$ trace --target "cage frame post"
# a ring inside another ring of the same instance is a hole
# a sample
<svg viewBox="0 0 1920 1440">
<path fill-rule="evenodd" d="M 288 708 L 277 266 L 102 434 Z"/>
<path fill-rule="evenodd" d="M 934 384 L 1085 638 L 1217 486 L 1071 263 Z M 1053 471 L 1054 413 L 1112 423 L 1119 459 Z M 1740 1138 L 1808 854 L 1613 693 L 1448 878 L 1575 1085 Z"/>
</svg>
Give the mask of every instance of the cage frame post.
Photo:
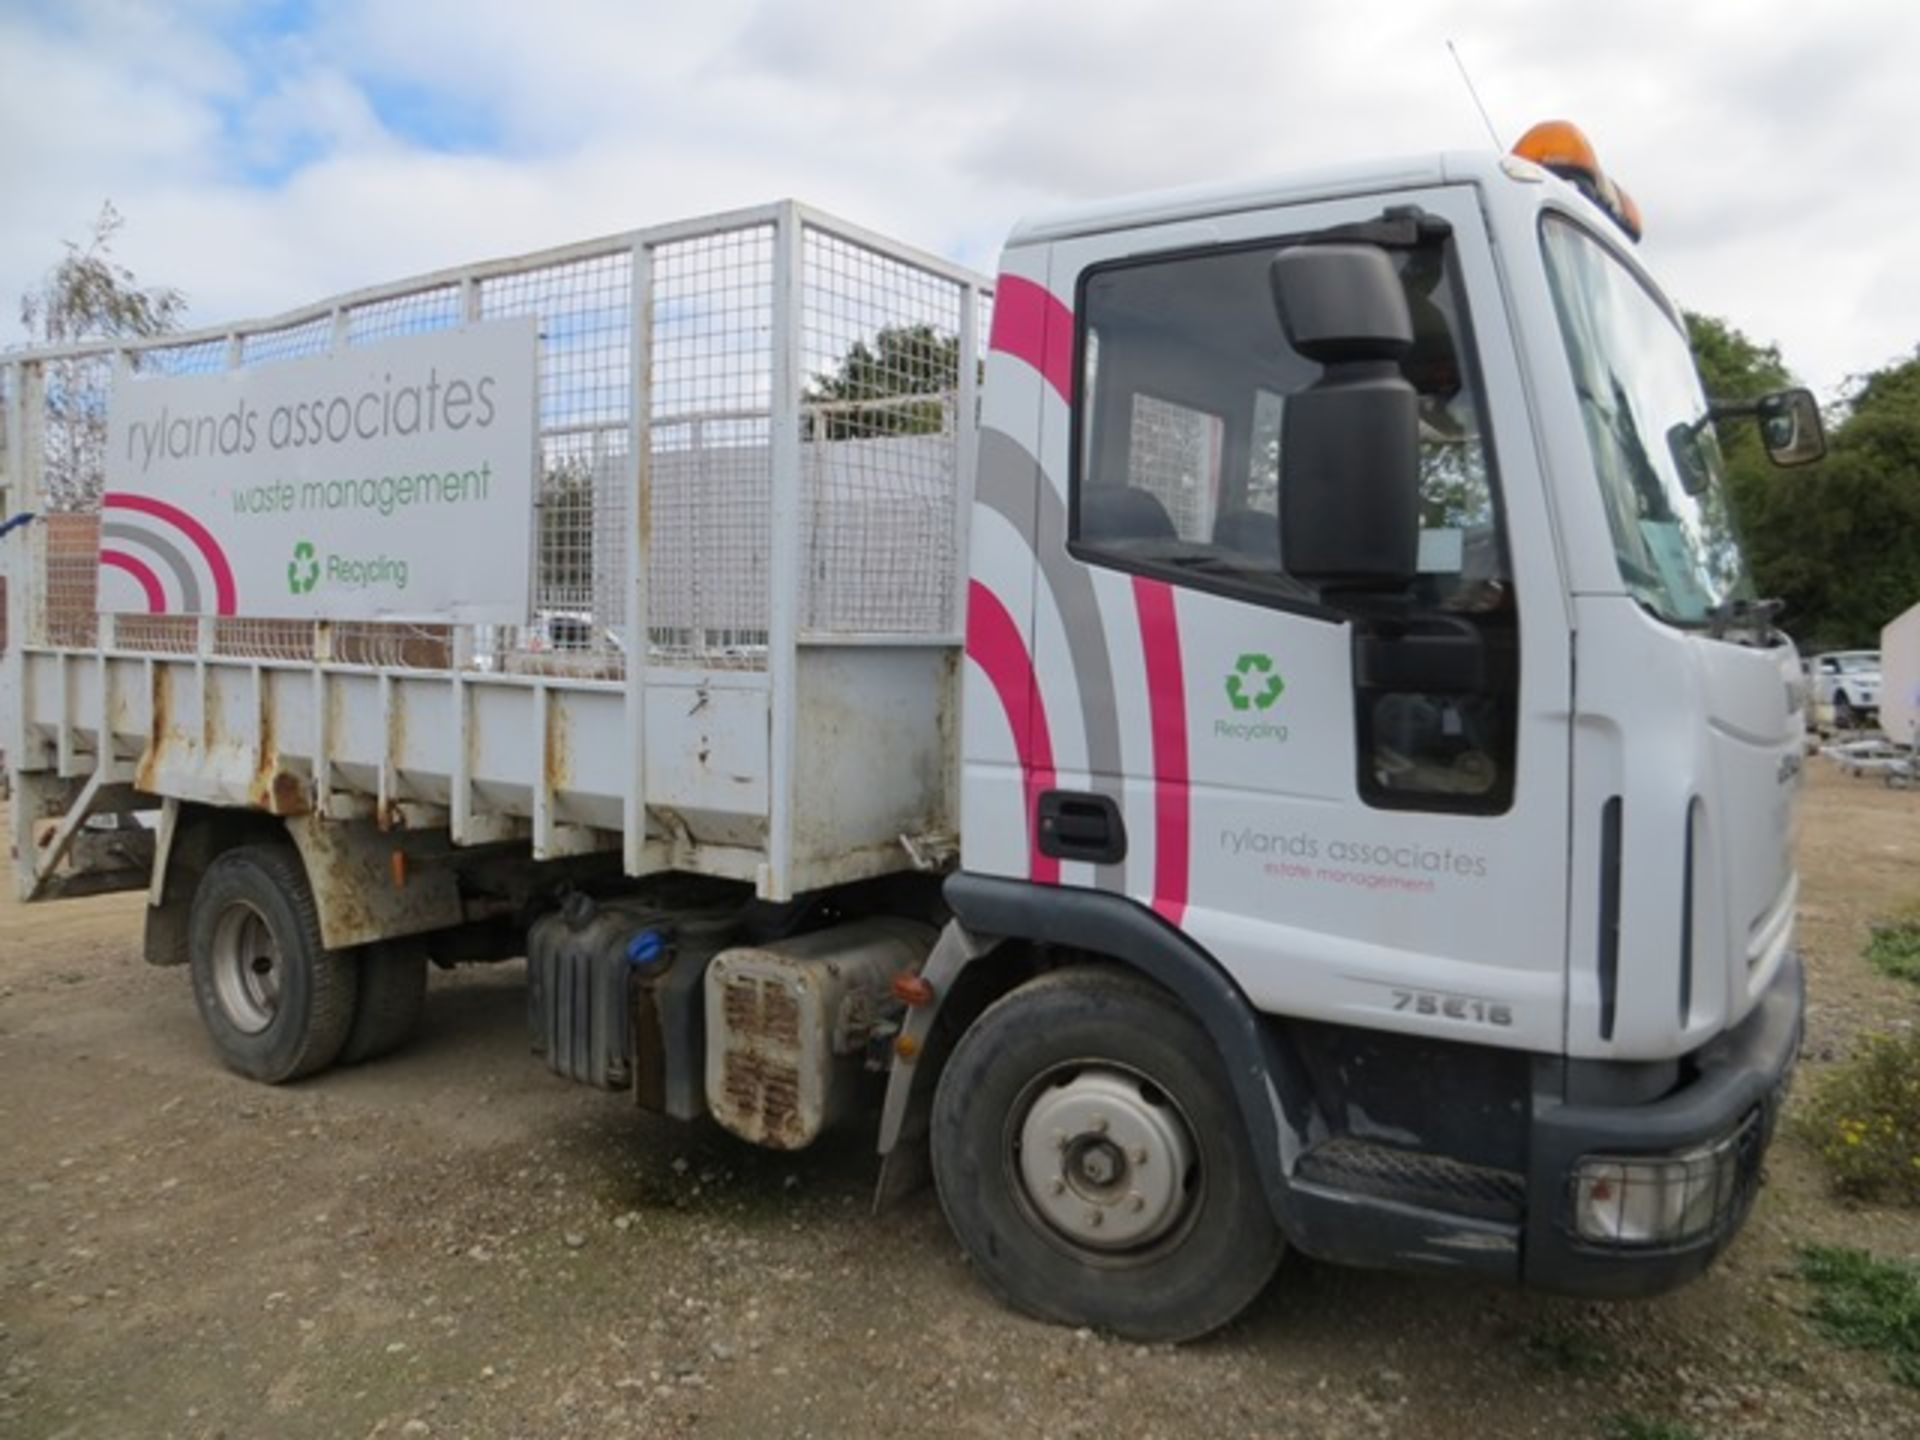
<svg viewBox="0 0 1920 1440">
<path fill-rule="evenodd" d="M 800 598 L 802 499 L 803 274 L 803 212 L 792 200 L 780 203 L 775 212 L 772 278 L 770 430 L 770 552 L 768 565 L 769 799 L 767 858 L 757 885 L 763 899 L 781 901 L 791 898 L 798 696 L 797 671 Z"/>
<path fill-rule="evenodd" d="M 652 246 L 642 239 L 633 245 L 630 275 L 631 313 L 629 323 L 630 362 L 629 433 L 627 479 L 630 501 L 625 533 L 627 591 L 624 601 L 625 651 L 625 739 L 630 755 L 623 809 L 623 872 L 634 877 L 646 870 L 647 798 L 645 701 L 652 670 L 649 613 L 652 468 Z"/>
</svg>

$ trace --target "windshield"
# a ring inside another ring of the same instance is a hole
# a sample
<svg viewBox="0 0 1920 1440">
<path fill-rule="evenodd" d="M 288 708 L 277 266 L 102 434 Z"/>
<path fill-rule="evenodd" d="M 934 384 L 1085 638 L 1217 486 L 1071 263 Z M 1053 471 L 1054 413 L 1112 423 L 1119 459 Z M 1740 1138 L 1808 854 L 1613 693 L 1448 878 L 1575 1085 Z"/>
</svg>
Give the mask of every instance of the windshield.
<svg viewBox="0 0 1920 1440">
<path fill-rule="evenodd" d="M 1880 656 L 1878 652 L 1864 653 L 1842 654 L 1835 657 L 1840 671 L 1846 674 L 1865 674 L 1877 672 L 1880 668 Z"/>
<path fill-rule="evenodd" d="M 1570 221 L 1549 215 L 1543 226 L 1543 245 L 1558 316 L 1578 394 L 1584 429 L 1599 480 L 1622 578 L 1631 594 L 1650 610 L 1675 624 L 1703 624 L 1722 602 L 1751 595 L 1744 559 L 1727 511 L 1721 458 L 1684 330 L 1656 298 L 1605 246 Z"/>
</svg>

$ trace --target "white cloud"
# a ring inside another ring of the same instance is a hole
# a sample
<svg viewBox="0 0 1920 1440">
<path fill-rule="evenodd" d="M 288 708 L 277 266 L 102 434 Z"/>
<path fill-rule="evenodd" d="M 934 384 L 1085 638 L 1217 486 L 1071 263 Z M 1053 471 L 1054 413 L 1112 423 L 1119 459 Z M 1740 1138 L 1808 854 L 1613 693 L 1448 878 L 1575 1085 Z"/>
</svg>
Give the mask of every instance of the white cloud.
<svg viewBox="0 0 1920 1440">
<path fill-rule="evenodd" d="M 273 35 L 242 0 L 205 0 L 169 7 L 91 0 L 41 17 L 0 11 L 0 123 L 9 135 L 0 296 L 28 286 L 109 194 L 129 217 L 122 255 L 144 277 L 186 289 L 196 323 L 282 309 L 351 285 L 712 209 L 795 195 L 984 268 L 1019 212 L 1096 194 L 1487 142 L 1443 43 L 1455 38 L 1508 142 L 1528 120 L 1562 113 L 1584 124 L 1647 213 L 1649 257 L 1680 300 L 1782 344 L 1790 362 L 1822 388 L 1912 348 L 1917 332 L 1913 133 L 1920 9 L 1886 0 L 1816 17 L 1778 0 L 1730 9 L 1628 0 L 1607 8 L 1532 3 L 1152 4 L 1129 0 L 1057 5 L 710 0 L 702 5 L 341 0 L 296 35 Z"/>
</svg>

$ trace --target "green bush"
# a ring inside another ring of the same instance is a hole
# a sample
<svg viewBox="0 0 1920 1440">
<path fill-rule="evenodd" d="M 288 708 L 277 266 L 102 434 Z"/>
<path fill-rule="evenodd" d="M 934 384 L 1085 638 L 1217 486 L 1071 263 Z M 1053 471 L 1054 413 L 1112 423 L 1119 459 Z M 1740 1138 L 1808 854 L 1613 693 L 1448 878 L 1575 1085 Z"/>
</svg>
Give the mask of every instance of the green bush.
<svg viewBox="0 0 1920 1440">
<path fill-rule="evenodd" d="M 1849 1348 L 1873 1351 L 1885 1355 L 1896 1380 L 1920 1388 L 1920 1265 L 1879 1260 L 1863 1251 L 1841 1247 L 1808 1246 L 1801 1252 L 1800 1272 L 1817 1290 L 1812 1319 L 1828 1337 Z"/>
<path fill-rule="evenodd" d="M 1893 978 L 1920 983 L 1920 923 L 1903 921 L 1874 926 L 1864 957 L 1877 969 Z"/>
<path fill-rule="evenodd" d="M 1900 1035 L 1871 1036 L 1856 1055 L 1829 1070 L 1800 1114 L 1798 1126 L 1817 1152 L 1835 1189 L 1850 1196 L 1920 1205 L 1920 1029 Z"/>
</svg>

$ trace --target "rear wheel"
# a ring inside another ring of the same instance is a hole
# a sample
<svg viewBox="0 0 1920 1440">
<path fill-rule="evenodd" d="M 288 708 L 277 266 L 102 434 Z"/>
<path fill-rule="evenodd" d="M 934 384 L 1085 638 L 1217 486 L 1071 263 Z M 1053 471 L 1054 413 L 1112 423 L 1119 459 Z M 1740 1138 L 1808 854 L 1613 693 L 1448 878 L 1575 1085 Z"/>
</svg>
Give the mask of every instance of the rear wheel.
<svg viewBox="0 0 1920 1440">
<path fill-rule="evenodd" d="M 1833 705 L 1836 729 L 1849 731 L 1858 728 L 1859 716 L 1848 696 L 1843 692 L 1836 696 Z"/>
<path fill-rule="evenodd" d="M 429 964 L 426 949 L 413 941 L 373 943 L 360 953 L 357 1000 L 351 1029 L 339 1057 L 340 1064 L 354 1064 L 378 1058 L 402 1046 L 418 1027 L 424 1010 Z"/>
<path fill-rule="evenodd" d="M 317 913 L 298 857 L 289 847 L 256 844 L 230 850 L 212 861 L 195 891 L 189 923 L 191 970 L 197 1006 L 218 1054 L 229 1067 L 270 1084 L 292 1080 L 323 1069 L 337 1058 L 352 1026 L 359 970 L 352 954 L 327 950 L 321 942 Z"/>
<path fill-rule="evenodd" d="M 1096 1327 L 1140 1341 L 1196 1338 L 1230 1321 L 1265 1288 L 1285 1249 L 1257 1176 L 1251 1146 L 1215 1047 L 1201 1027 L 1164 992 L 1126 973 L 1070 969 L 1042 977 L 1002 998 L 965 1034 L 941 1077 L 932 1114 L 932 1158 L 941 1202 L 953 1230 L 991 1288 L 1016 1307 L 1047 1320 Z"/>
</svg>

